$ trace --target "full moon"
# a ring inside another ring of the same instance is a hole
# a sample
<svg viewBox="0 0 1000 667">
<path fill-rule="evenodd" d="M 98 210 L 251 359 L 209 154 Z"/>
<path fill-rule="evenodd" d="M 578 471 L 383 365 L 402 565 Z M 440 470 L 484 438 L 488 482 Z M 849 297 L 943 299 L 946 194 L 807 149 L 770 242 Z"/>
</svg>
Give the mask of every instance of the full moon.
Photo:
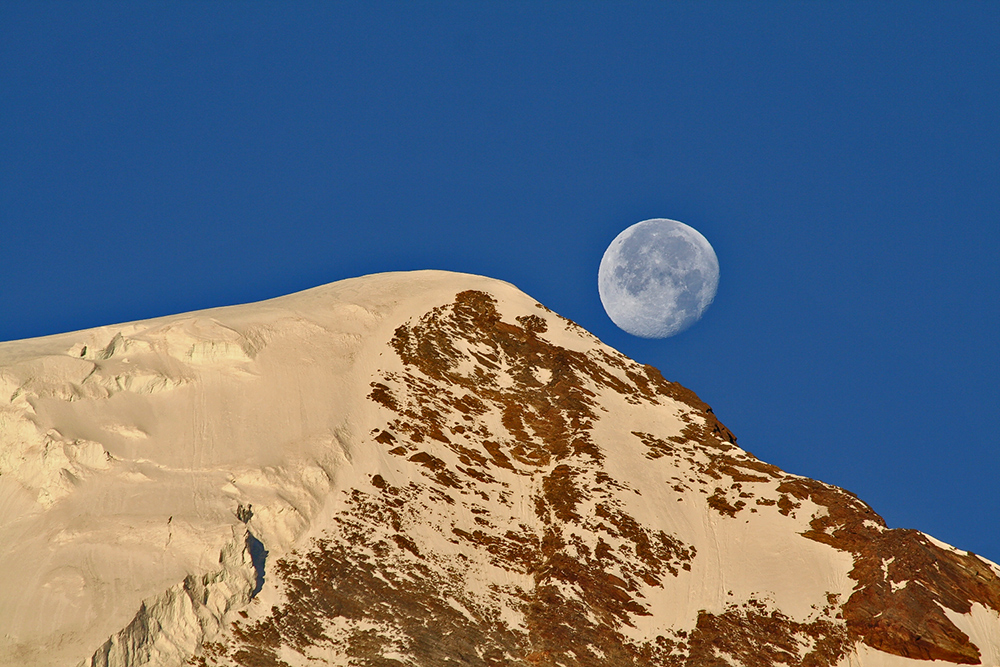
<svg viewBox="0 0 1000 667">
<path fill-rule="evenodd" d="M 713 248 L 704 236 L 688 225 L 670 219 L 651 219 L 634 224 L 623 231 L 610 243 L 601 260 L 598 277 L 599 294 L 607 314 L 616 325 L 628 333 L 645 338 L 666 338 L 685 330 L 699 320 L 716 295 L 719 279 L 719 263 Z"/>
</svg>

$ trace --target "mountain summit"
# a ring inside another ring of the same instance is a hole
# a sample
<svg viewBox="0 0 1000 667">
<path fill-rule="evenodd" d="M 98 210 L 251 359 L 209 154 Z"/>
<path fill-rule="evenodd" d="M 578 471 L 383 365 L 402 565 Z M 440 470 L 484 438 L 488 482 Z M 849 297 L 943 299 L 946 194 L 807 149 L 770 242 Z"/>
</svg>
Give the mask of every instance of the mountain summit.
<svg viewBox="0 0 1000 667">
<path fill-rule="evenodd" d="M 936 664 L 1000 665 L 1000 567 L 914 530 L 889 529 L 871 508 L 847 491 L 783 471 L 750 455 L 695 394 L 617 352 L 508 284 L 478 276 L 428 271 L 366 276 L 259 303 L 0 344 L 0 664 L 26 666 L 421 666 L 894 666 Z"/>
</svg>

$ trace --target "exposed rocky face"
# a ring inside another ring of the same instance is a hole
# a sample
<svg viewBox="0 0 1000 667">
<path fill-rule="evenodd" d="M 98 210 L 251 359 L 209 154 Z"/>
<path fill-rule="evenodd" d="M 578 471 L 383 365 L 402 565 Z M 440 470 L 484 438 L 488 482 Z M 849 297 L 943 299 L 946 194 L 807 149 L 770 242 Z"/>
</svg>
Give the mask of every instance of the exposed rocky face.
<svg viewBox="0 0 1000 667">
<path fill-rule="evenodd" d="M 273 573 L 287 600 L 235 623 L 232 633 L 207 651 L 195 664 L 288 665 L 288 656 L 359 665 L 689 665 L 837 665 L 860 643 L 897 656 L 979 665 L 981 652 L 943 611 L 969 613 L 974 602 L 1000 612 L 1000 580 L 995 569 L 975 556 L 940 547 L 915 530 L 889 530 L 878 515 L 848 491 L 787 474 L 738 449 L 733 436 L 692 392 L 604 347 L 577 352 L 547 341 L 547 319 L 527 313 L 505 321 L 489 293 L 465 290 L 452 302 L 398 328 L 389 344 L 403 369 L 375 373 L 368 399 L 380 405 L 384 423 L 370 432 L 370 442 L 411 472 L 405 485 L 374 474 L 366 487 L 347 490 L 328 530 L 274 565 Z M 669 578 L 688 577 L 700 551 L 683 536 L 639 521 L 619 498 L 640 493 L 627 479 L 612 477 L 605 468 L 606 451 L 593 427 L 616 402 L 662 410 L 680 404 L 683 427 L 678 433 L 630 432 L 646 459 L 670 473 L 677 488 L 702 494 L 702 511 L 733 520 L 765 509 L 786 517 L 808 512 L 809 525 L 800 535 L 853 556 L 853 593 L 825 592 L 824 604 L 808 619 L 795 619 L 756 597 L 729 602 L 721 613 L 698 610 L 695 625 L 637 637 L 638 619 L 655 613 L 645 592 Z M 427 533 L 444 540 L 445 548 L 427 546 Z"/>
<path fill-rule="evenodd" d="M 1000 567 L 912 530 L 890 530 L 872 509 L 847 491 L 782 471 L 739 448 L 733 435 L 694 393 L 603 345 L 588 333 L 507 285 L 477 277 L 429 272 L 366 277 L 259 304 L 133 325 L 86 340 L 0 370 L 0 385 L 13 387 L 12 407 L 0 409 L 0 495 L 9 498 L 0 528 L 36 522 L 53 534 L 37 564 L 10 560 L 41 585 L 0 599 L 0 612 L 51 599 L 53 586 L 80 585 L 57 600 L 74 618 L 31 644 L 25 623 L 0 617 L 0 659 L 39 667 L 58 664 L 124 665 L 279 666 L 321 665 L 396 666 L 852 666 L 918 665 L 929 659 L 958 664 L 1000 665 Z M 97 558 L 126 565 L 99 570 Z"/>
</svg>

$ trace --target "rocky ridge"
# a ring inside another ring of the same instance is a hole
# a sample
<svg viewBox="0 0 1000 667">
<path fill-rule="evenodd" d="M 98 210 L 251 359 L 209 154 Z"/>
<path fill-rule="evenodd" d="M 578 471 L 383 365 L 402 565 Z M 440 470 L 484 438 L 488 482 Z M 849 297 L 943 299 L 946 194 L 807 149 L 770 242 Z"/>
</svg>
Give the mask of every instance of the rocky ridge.
<svg viewBox="0 0 1000 667">
<path fill-rule="evenodd" d="M 696 394 L 616 352 L 507 284 L 467 275 L 421 272 L 365 277 L 258 304 L 129 325 L 86 346 L 84 331 L 51 342 L 51 353 L 24 353 L 0 372 L 12 398 L 0 416 L 0 491 L 10 497 L 0 531 L 44 517 L 73 557 L 122 540 L 80 529 L 67 538 L 68 526 L 117 509 L 101 479 L 134 480 L 132 498 L 165 490 L 163 507 L 143 513 L 143 520 L 167 524 L 166 544 L 138 538 L 130 554 L 162 559 L 162 577 L 118 609 L 109 623 L 91 622 L 89 637 L 111 629 L 87 650 L 86 665 L 305 665 L 820 665 L 1000 664 L 1000 567 L 912 530 L 891 530 L 869 506 L 842 489 L 784 472 L 749 455 Z M 34 643 L 9 638 L 29 635 L 6 615 L 17 596 L 0 597 L 0 623 L 8 651 L 44 664 L 54 637 L 82 652 L 84 630 L 57 626 Z M 52 590 L 53 570 L 77 582 L 77 611 L 97 608 L 107 575 L 49 558 L 35 567 L 39 590 Z M 195 411 L 203 416 L 184 428 L 168 418 Z M 183 476 L 197 503 L 176 492 Z M 102 427 L 86 429 L 86 417 L 98 413 Z"/>
</svg>

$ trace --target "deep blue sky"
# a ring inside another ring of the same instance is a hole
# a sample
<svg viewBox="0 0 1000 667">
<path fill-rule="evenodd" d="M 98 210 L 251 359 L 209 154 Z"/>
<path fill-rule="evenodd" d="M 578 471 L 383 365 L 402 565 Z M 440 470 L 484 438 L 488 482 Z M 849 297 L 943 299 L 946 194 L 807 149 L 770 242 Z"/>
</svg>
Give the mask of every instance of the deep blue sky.
<svg viewBox="0 0 1000 667">
<path fill-rule="evenodd" d="M 268 298 L 352 276 L 391 270 L 434 268 L 480 273 L 510 281 L 610 344 L 700 393 L 749 450 L 770 463 L 853 490 L 896 527 L 915 527 L 1000 562 L 1000 351 L 1000 3 L 371 2 L 353 3 L 1 3 L 0 8 L 0 341 Z M 618 331 L 603 312 L 596 289 L 597 267 L 606 245 L 626 226 L 650 217 L 676 218 L 700 230 L 714 245 L 723 271 L 718 297 L 701 322 L 675 338 L 648 342 Z"/>
</svg>

